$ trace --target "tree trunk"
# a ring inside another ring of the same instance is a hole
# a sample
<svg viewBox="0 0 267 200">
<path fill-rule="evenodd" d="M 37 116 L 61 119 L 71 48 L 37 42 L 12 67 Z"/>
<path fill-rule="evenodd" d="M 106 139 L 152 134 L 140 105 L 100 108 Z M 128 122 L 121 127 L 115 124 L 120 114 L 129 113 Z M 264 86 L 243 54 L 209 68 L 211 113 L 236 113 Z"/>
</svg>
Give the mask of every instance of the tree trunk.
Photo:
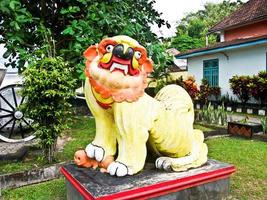
<svg viewBox="0 0 267 200">
<path fill-rule="evenodd" d="M 48 161 L 48 163 L 52 163 L 55 159 L 54 155 L 55 157 L 56 143 L 58 142 L 55 141 L 54 143 L 47 148 L 46 153 L 46 157 Z"/>
</svg>

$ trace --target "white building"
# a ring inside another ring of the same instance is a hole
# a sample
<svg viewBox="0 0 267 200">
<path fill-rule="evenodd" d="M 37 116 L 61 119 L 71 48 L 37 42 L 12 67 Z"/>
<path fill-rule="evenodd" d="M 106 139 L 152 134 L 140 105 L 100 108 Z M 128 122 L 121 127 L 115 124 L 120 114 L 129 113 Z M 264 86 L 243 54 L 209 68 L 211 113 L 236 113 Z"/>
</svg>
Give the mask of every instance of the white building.
<svg viewBox="0 0 267 200">
<path fill-rule="evenodd" d="M 198 85 L 200 85 L 203 78 L 208 79 L 210 86 L 217 86 L 221 87 L 222 94 L 228 93 L 231 94 L 229 82 L 229 79 L 236 75 L 250 75 L 257 74 L 259 71 L 266 70 L 267 66 L 267 0 L 251 0 L 222 21 L 209 30 L 209 34 L 214 33 L 220 34 L 221 41 L 214 45 L 198 49 L 193 49 L 187 52 L 178 54 L 174 57 L 181 59 L 187 59 L 188 69 L 188 74 L 195 76 Z"/>
</svg>

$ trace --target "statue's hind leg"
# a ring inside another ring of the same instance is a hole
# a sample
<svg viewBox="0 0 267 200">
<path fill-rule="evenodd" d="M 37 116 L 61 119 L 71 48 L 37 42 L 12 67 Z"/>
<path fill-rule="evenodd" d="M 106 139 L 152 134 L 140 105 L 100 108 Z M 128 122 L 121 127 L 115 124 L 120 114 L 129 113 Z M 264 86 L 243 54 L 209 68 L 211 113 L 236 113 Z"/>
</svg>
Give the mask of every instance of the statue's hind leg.
<svg viewBox="0 0 267 200">
<path fill-rule="evenodd" d="M 167 171 L 171 170 L 176 171 L 185 171 L 191 168 L 195 168 L 200 166 L 206 163 L 207 159 L 207 155 L 208 151 L 207 146 L 204 142 L 203 144 L 204 139 L 203 134 L 200 130 L 194 130 L 194 139 L 192 147 L 192 150 L 189 155 L 183 157 L 175 158 L 165 157 L 161 157 L 157 159 L 155 164 L 158 169 L 163 169 Z"/>
</svg>

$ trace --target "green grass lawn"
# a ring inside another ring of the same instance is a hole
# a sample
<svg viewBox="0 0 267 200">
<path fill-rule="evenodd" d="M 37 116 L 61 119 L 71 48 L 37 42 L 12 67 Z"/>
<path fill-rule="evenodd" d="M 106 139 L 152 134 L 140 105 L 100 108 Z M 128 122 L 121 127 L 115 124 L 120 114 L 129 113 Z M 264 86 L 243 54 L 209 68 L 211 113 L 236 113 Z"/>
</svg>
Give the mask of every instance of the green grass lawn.
<svg viewBox="0 0 267 200">
<path fill-rule="evenodd" d="M 54 180 L 51 181 L 24 187 L 18 188 L 13 190 L 9 190 L 3 191 L 2 196 L 3 194 L 3 200 L 65 200 L 66 198 L 66 193 L 65 182 L 63 178 L 58 179 Z"/>
<path fill-rule="evenodd" d="M 230 137 L 228 138 L 223 138 L 213 139 L 206 141 L 209 148 L 209 158 L 216 159 L 225 162 L 230 163 L 235 165 L 237 171 L 231 178 L 231 183 L 230 194 L 234 197 L 238 199 L 254 199 L 252 200 L 261 199 L 266 199 L 267 195 L 267 143 L 260 141 L 250 140 L 239 138 Z"/>
<path fill-rule="evenodd" d="M 209 158 L 215 159 L 236 165 L 237 171 L 231 178 L 230 196 L 234 199 L 263 199 L 267 196 L 267 186 L 267 143 L 265 142 L 249 140 L 231 137 L 229 138 L 221 138 L 211 139 L 206 142 L 209 148 Z M 18 199 L 28 200 L 39 199 L 57 199 L 57 200 L 66 198 L 65 184 L 63 178 L 43 183 L 11 190 L 7 190 L 3 191 L 3 200 Z M 75 117 L 71 129 L 63 132 L 73 139 L 67 143 L 62 152 L 57 154 L 57 158 L 59 161 L 72 159 L 74 153 L 77 149 L 85 147 L 92 138 L 95 130 L 94 120 L 87 117 Z M 194 128 L 198 128 L 204 130 L 206 127 L 198 125 Z"/>
<path fill-rule="evenodd" d="M 199 129 L 203 131 L 204 132 L 208 132 L 216 130 L 215 129 L 215 127 L 213 126 L 206 126 L 203 124 L 197 123 L 195 124 L 194 125 L 194 129 Z"/>
</svg>

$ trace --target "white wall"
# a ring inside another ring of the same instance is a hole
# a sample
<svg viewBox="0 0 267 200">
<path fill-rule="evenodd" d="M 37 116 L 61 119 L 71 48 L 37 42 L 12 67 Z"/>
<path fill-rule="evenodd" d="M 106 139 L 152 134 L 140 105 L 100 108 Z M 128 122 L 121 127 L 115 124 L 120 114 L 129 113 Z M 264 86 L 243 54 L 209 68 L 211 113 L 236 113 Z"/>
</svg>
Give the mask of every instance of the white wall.
<svg viewBox="0 0 267 200">
<path fill-rule="evenodd" d="M 22 77 L 17 74 L 11 74 L 7 73 L 5 76 L 5 77 L 0 87 L 1 88 L 8 85 L 15 84 L 22 84 L 23 80 L 22 81 Z"/>
<path fill-rule="evenodd" d="M 235 50 L 227 51 L 223 52 L 228 56 L 229 60 L 223 53 L 218 53 L 210 55 L 200 56 L 192 58 L 188 58 L 188 74 L 194 75 L 196 79 L 198 86 L 201 84 L 201 80 L 203 77 L 203 60 L 214 59 L 219 59 L 219 87 L 221 87 L 222 94 L 226 94 L 227 91 L 231 96 L 232 94 L 230 89 L 229 80 L 233 75 L 250 75 L 257 74 L 259 71 L 266 70 L 266 62 L 267 44 L 259 45 L 252 47 Z"/>
</svg>

